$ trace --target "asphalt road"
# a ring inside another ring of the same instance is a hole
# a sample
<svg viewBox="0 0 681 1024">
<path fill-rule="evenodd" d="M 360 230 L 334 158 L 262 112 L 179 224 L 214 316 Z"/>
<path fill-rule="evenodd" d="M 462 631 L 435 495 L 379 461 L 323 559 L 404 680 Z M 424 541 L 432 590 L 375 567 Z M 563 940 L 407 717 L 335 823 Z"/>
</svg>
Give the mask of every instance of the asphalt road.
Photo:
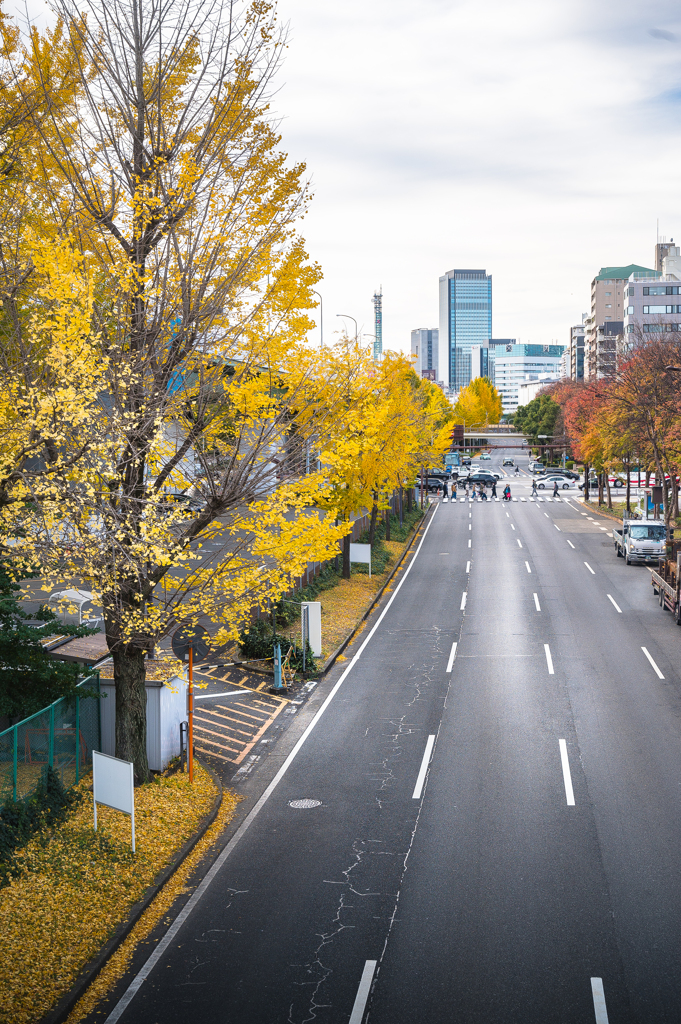
<svg viewBox="0 0 681 1024">
<path fill-rule="evenodd" d="M 513 485 L 514 502 L 441 503 L 380 621 L 365 633 L 352 661 L 319 687 L 318 702 L 329 700 L 221 860 L 199 896 L 188 903 L 185 920 L 140 976 L 138 963 L 122 985 L 107 1020 L 127 1024 L 308 1024 L 410 1024 L 419 1020 L 435 1024 L 541 1024 L 678 1022 L 681 1017 L 681 843 L 681 693 L 677 654 L 681 633 L 653 596 L 648 571 L 616 559 L 608 531 L 612 524 L 586 513 L 573 491 L 559 501 L 530 501 L 530 480 L 525 477 Z M 299 809 L 297 800 L 319 802 Z"/>
</svg>

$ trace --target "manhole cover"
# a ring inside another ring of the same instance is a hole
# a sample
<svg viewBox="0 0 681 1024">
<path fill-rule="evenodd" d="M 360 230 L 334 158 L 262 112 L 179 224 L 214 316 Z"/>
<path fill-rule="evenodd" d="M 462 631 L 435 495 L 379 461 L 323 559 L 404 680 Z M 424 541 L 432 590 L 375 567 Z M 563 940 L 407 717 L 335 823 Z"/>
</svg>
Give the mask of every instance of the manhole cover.
<svg viewBox="0 0 681 1024">
<path fill-rule="evenodd" d="M 310 809 L 321 805 L 322 801 L 314 799 L 297 799 L 289 802 L 289 806 L 295 809 Z"/>
</svg>

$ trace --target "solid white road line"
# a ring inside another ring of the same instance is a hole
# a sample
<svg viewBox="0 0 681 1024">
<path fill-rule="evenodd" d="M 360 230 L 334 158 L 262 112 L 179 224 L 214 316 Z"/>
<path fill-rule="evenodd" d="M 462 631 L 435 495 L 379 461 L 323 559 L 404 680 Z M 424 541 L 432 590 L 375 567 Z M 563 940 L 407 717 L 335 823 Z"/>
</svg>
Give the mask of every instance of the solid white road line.
<svg viewBox="0 0 681 1024">
<path fill-rule="evenodd" d="M 572 549 L 575 550 L 576 550 L 575 546 L 568 538 L 567 542 Z"/>
<path fill-rule="evenodd" d="M 607 595 L 607 596 L 615 608 L 618 613 L 622 613 L 621 609 L 610 594 Z"/>
<path fill-rule="evenodd" d="M 533 595 L 536 608 L 537 612 L 541 611 L 540 605 L 537 593 L 534 593 Z"/>
<path fill-rule="evenodd" d="M 211 699 L 222 697 L 235 695 L 244 693 L 243 689 L 237 690 L 223 692 L 214 694 L 210 694 L 194 695 L 194 700 Z"/>
<path fill-rule="evenodd" d="M 554 528 L 555 528 L 560 532 L 562 532 L 558 526 L 554 523 Z"/>
<path fill-rule="evenodd" d="M 575 806 L 575 802 L 572 784 L 566 743 L 565 739 L 559 739 L 560 756 L 563 774 L 567 803 L 568 806 Z"/>
<path fill-rule="evenodd" d="M 430 760 L 435 739 L 435 735 L 430 735 L 428 738 L 420 769 L 418 775 L 415 788 L 413 794 L 413 799 L 420 799 L 424 784 L 428 767 Z"/>
<path fill-rule="evenodd" d="M 467 593 L 464 591 L 462 595 L 461 601 L 460 610 L 464 610 L 466 606 Z"/>
<path fill-rule="evenodd" d="M 602 979 L 592 976 L 591 981 L 592 995 L 593 999 L 596 1024 L 609 1024 Z"/>
<path fill-rule="evenodd" d="M 522 544 L 520 540 L 521 539 L 517 539 L 517 541 L 518 545 L 522 548 L 523 545 Z"/>
<path fill-rule="evenodd" d="M 323 716 L 335 696 L 357 663 L 383 621 L 415 563 L 440 505 L 436 504 L 432 515 L 414 555 L 378 619 L 313 718 L 266 789 L 211 867 L 142 967 L 106 1019 L 105 1024 L 116 1024 L 143 984 L 175 939 L 182 927 L 225 863 L 276 789 L 306 741 Z"/>
<path fill-rule="evenodd" d="M 530 563 L 526 561 L 525 563 L 527 570 L 527 572 L 531 574 L 531 569 L 529 564 Z"/>
<path fill-rule="evenodd" d="M 595 575 L 595 572 L 587 562 L 585 561 L 584 563 L 590 573 Z"/>
<path fill-rule="evenodd" d="M 470 573 L 470 565 L 471 565 L 470 561 L 467 561 L 466 565 L 466 569 L 465 571 L 467 574 Z"/>
<path fill-rule="evenodd" d="M 652 667 L 657 674 L 658 678 L 663 679 L 665 678 L 648 651 L 646 647 L 641 647 L 641 649 L 650 663 Z"/>
<path fill-rule="evenodd" d="M 549 674 L 554 674 L 554 670 L 552 658 L 550 648 L 548 644 L 544 644 L 545 653 L 548 669 Z"/>
<path fill-rule="evenodd" d="M 446 672 L 448 673 L 452 671 L 453 664 L 455 659 L 457 646 L 457 642 L 453 642 L 449 658 L 447 665 Z"/>
<path fill-rule="evenodd" d="M 353 1007 L 350 1018 L 349 1024 L 361 1024 L 366 1006 L 369 996 L 377 961 L 373 960 L 367 960 L 365 964 Z"/>
</svg>

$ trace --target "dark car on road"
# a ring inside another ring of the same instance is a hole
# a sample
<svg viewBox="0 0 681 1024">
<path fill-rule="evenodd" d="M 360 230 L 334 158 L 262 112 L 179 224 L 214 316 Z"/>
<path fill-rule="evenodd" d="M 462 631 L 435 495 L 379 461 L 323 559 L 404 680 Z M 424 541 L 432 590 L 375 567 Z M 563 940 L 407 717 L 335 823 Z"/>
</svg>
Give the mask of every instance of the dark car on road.
<svg viewBox="0 0 681 1024">
<path fill-rule="evenodd" d="M 487 486 L 491 486 L 498 480 L 491 472 L 485 471 L 478 471 L 468 476 L 467 482 L 471 484 L 483 484 Z"/>
</svg>

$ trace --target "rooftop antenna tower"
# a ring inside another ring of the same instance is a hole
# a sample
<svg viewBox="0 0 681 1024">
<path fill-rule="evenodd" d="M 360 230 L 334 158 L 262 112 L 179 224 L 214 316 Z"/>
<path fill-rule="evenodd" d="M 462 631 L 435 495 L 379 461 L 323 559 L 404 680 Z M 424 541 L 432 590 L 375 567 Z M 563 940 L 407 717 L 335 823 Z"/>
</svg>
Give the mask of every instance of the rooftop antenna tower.
<svg viewBox="0 0 681 1024">
<path fill-rule="evenodd" d="M 382 286 L 380 286 L 379 291 L 374 293 L 373 297 L 374 313 L 374 324 L 375 328 L 374 335 L 373 359 L 376 361 L 380 360 L 382 353 Z"/>
</svg>

